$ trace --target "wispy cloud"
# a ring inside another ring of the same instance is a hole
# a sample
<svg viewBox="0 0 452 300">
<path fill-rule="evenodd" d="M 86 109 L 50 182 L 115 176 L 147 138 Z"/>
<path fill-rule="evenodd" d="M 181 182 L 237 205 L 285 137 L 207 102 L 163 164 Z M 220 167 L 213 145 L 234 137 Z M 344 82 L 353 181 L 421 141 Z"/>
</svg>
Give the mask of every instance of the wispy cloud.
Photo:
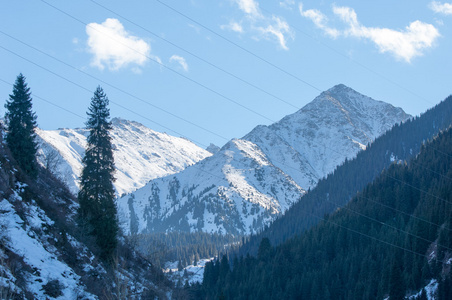
<svg viewBox="0 0 452 300">
<path fill-rule="evenodd" d="M 271 39 L 276 38 L 280 46 L 285 50 L 289 50 L 287 43 L 287 38 L 293 38 L 293 34 L 291 29 L 287 22 L 283 21 L 278 17 L 272 16 L 273 23 L 265 27 L 256 27 L 261 32 L 263 36 Z"/>
<path fill-rule="evenodd" d="M 118 19 L 108 18 L 101 24 L 95 23 L 91 23 L 86 26 L 86 32 L 88 36 L 88 51 L 93 54 L 91 65 L 102 70 L 106 68 L 110 70 L 118 70 L 130 66 L 135 72 L 149 60 L 151 48 L 144 40 L 134 36 L 127 32 Z"/>
<path fill-rule="evenodd" d="M 288 50 L 288 40 L 294 39 L 294 34 L 288 23 L 278 16 L 265 16 L 259 8 L 258 2 L 254 0 L 235 0 L 235 2 L 244 15 L 244 17 L 240 22 L 232 21 L 229 24 L 220 26 L 223 30 L 227 29 L 239 33 L 248 33 L 252 35 L 253 39 L 258 40 L 264 39 L 269 40 L 276 41 L 283 50 Z M 288 4 L 293 3 L 293 0 L 287 0 L 283 2 Z"/>
<path fill-rule="evenodd" d="M 339 36 L 361 38 L 367 39 L 373 42 L 377 47 L 381 53 L 390 53 L 398 59 L 409 63 L 415 57 L 423 55 L 424 51 L 429 48 L 433 47 L 435 41 L 440 35 L 438 30 L 432 25 L 417 20 L 411 23 L 403 30 L 395 30 L 387 28 L 373 27 L 367 27 L 359 23 L 356 12 L 352 8 L 346 7 L 341 7 L 333 6 L 333 12 L 346 25 L 345 29 L 341 30 L 327 26 L 328 20 L 320 11 L 311 10 L 311 13 L 306 13 L 309 11 L 303 11 L 301 4 L 300 6 L 300 12 L 302 16 L 310 19 L 317 27 L 321 29 L 328 35 L 335 38 Z"/>
<path fill-rule="evenodd" d="M 429 8 L 435 12 L 438 13 L 446 15 L 452 15 L 452 3 L 442 3 L 437 1 L 433 1 L 429 4 Z"/>
<path fill-rule="evenodd" d="M 258 18 L 262 17 L 262 15 L 259 9 L 259 6 L 257 2 L 253 0 L 236 0 L 236 2 L 241 10 L 250 17 L 254 18 Z"/>
<path fill-rule="evenodd" d="M 184 71 L 188 72 L 188 64 L 186 62 L 185 58 L 182 57 L 177 55 L 172 55 L 169 60 L 171 62 L 177 62 L 184 70 Z"/>
<path fill-rule="evenodd" d="M 303 10 L 303 5 L 301 2 L 299 5 L 299 10 L 301 15 L 309 19 L 319 28 L 323 30 L 328 35 L 334 38 L 337 38 L 340 34 L 339 30 L 332 28 L 327 25 L 328 23 L 328 18 L 323 13 L 318 10 L 315 9 Z"/>
</svg>

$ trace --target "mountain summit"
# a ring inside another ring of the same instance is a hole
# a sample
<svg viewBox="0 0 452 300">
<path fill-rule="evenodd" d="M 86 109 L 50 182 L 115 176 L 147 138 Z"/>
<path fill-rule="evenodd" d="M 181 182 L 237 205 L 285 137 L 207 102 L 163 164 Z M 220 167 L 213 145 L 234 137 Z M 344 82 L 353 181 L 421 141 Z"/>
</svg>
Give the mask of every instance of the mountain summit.
<svg viewBox="0 0 452 300">
<path fill-rule="evenodd" d="M 286 210 L 303 196 L 306 190 L 315 186 L 319 179 L 325 176 L 346 159 L 354 157 L 356 153 L 395 124 L 410 118 L 402 109 L 383 102 L 374 100 L 340 84 L 322 93 L 311 102 L 298 111 L 269 126 L 258 126 L 241 139 L 231 140 L 212 156 L 205 159 L 179 173 L 150 181 L 147 185 L 133 193 L 119 199 L 118 204 L 125 232 L 134 233 L 175 230 L 186 231 L 198 231 L 240 234 L 248 234 L 258 231 Z"/>
</svg>

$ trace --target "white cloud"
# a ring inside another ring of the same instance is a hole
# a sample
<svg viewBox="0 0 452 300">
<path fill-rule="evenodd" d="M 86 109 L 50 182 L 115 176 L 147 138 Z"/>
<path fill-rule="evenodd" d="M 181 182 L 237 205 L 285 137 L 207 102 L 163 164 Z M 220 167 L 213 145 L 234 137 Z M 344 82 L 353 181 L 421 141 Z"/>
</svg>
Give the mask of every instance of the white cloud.
<svg viewBox="0 0 452 300">
<path fill-rule="evenodd" d="M 258 30 L 266 37 L 271 37 L 276 38 L 279 44 L 284 50 L 288 50 L 287 43 L 287 38 L 289 38 L 293 39 L 293 33 L 288 23 L 282 20 L 278 17 L 273 16 L 272 19 L 274 22 L 274 24 L 270 24 L 266 27 L 258 27 Z"/>
<path fill-rule="evenodd" d="M 188 72 L 188 64 L 186 62 L 185 58 L 182 57 L 177 55 L 172 55 L 169 60 L 171 62 L 175 62 L 179 63 L 184 70 L 184 71 Z"/>
<path fill-rule="evenodd" d="M 110 70 L 118 70 L 130 66 L 137 72 L 137 66 L 143 66 L 149 60 L 151 47 L 150 45 L 140 38 L 130 35 L 124 28 L 120 21 L 112 18 L 108 18 L 101 24 L 91 23 L 86 26 L 86 32 L 88 36 L 88 51 L 93 54 L 91 65 L 102 70 L 106 67 Z"/>
<path fill-rule="evenodd" d="M 429 8 L 434 11 L 434 12 L 439 13 L 446 15 L 452 15 L 452 3 L 445 3 L 443 4 L 437 1 L 433 1 L 429 4 Z"/>
<path fill-rule="evenodd" d="M 433 25 L 417 21 L 410 23 L 405 29 L 400 31 L 387 28 L 371 27 L 367 27 L 359 23 L 356 12 L 352 8 L 346 7 L 339 7 L 333 6 L 333 13 L 340 18 L 347 26 L 344 30 L 329 27 L 327 18 L 320 12 L 316 10 L 303 11 L 301 3 L 300 5 L 300 14 L 304 17 L 309 18 L 317 27 L 321 29 L 327 34 L 332 37 L 347 36 L 371 40 L 377 47 L 381 53 L 390 53 L 400 60 L 403 60 L 409 63 L 415 57 L 423 55 L 424 50 L 433 47 L 435 41 L 440 36 L 439 32 Z"/>
<path fill-rule="evenodd" d="M 244 31 L 242 25 L 234 21 L 232 21 L 227 25 L 221 25 L 220 28 L 224 30 L 224 29 L 228 29 L 238 33 L 243 33 Z"/>
<path fill-rule="evenodd" d="M 323 13 L 318 10 L 315 9 L 303 10 L 303 6 L 301 2 L 299 5 L 299 10 L 301 15 L 309 19 L 319 28 L 323 30 L 328 35 L 334 38 L 337 38 L 340 34 L 340 33 L 337 29 L 329 27 L 327 24 L 328 23 L 328 19 Z"/>
<path fill-rule="evenodd" d="M 344 33 L 350 36 L 369 39 L 375 43 L 381 53 L 389 52 L 393 54 L 396 58 L 410 62 L 414 57 L 423 55 L 423 50 L 432 47 L 436 39 L 440 36 L 439 32 L 433 25 L 417 21 L 411 22 L 404 30 L 400 31 L 386 28 L 370 27 L 365 27 L 359 23 L 356 12 L 352 9 L 347 7 L 333 7 L 333 12 L 341 18 L 349 27 Z"/>
<path fill-rule="evenodd" d="M 239 6 L 240 9 L 249 16 L 254 18 L 258 18 L 262 16 L 259 10 L 259 6 L 257 2 L 253 0 L 236 0 L 236 2 Z"/>
</svg>

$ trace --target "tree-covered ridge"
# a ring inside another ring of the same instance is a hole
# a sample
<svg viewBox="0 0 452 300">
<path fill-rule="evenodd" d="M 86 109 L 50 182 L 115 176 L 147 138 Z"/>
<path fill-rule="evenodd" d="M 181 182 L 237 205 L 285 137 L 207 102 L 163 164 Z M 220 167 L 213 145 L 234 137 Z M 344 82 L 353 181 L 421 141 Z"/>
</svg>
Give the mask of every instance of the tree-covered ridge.
<svg viewBox="0 0 452 300">
<path fill-rule="evenodd" d="M 372 144 L 368 145 L 366 150 L 359 153 L 355 159 L 347 160 L 332 173 L 325 178 L 320 180 L 315 188 L 311 190 L 296 203 L 281 217 L 275 221 L 261 233 L 250 237 L 248 241 L 240 250 L 241 256 L 247 253 L 256 254 L 260 242 L 263 237 L 268 237 L 273 245 L 278 245 L 293 236 L 301 233 L 318 223 L 319 219 L 313 216 L 312 213 L 322 216 L 328 214 L 345 205 L 353 196 L 357 192 L 363 189 L 367 184 L 371 182 L 386 168 L 395 160 L 406 160 L 418 154 L 423 142 L 432 139 L 440 130 L 444 130 L 452 124 L 452 95 L 420 116 L 409 120 L 401 124 L 397 124 L 390 130 L 375 140 Z"/>
<path fill-rule="evenodd" d="M 270 247 L 267 239 L 262 239 L 257 259 L 249 256 L 234 260 L 232 270 L 225 256 L 220 262 L 207 266 L 202 289 L 208 299 L 223 297 L 227 299 L 383 299 L 388 296 L 392 299 L 403 299 L 409 292 L 419 291 L 433 279 L 439 282 L 437 299 L 451 299 L 452 293 L 450 262 L 452 255 L 452 130 L 448 130 L 421 148 L 420 154 L 409 163 L 400 162 L 393 164 L 352 199 L 350 203 L 330 216 L 310 213 L 312 217 L 321 221 L 317 226 L 275 248 Z"/>
</svg>

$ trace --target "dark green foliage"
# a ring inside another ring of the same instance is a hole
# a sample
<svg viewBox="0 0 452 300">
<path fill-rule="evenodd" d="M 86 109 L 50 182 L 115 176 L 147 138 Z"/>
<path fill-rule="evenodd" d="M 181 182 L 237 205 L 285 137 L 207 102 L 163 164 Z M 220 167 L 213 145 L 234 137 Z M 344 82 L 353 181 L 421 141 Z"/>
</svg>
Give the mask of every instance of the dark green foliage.
<svg viewBox="0 0 452 300">
<path fill-rule="evenodd" d="M 382 299 L 403 299 L 412 291 L 419 291 L 434 278 L 439 281 L 438 299 L 451 299 L 450 266 L 447 262 L 452 254 L 452 247 L 448 244 L 452 229 L 449 224 L 452 211 L 452 167 L 452 129 L 448 129 L 422 148 L 420 154 L 410 162 L 393 164 L 374 181 L 368 185 L 344 207 L 326 217 L 312 213 L 312 217 L 319 218 L 319 225 L 269 250 L 269 242 L 263 238 L 260 244 L 258 258 L 249 257 L 236 259 L 228 274 L 219 276 L 215 270 L 217 262 L 205 269 L 207 277 L 203 284 L 204 298 L 217 299 L 223 295 L 228 299 Z"/>
<path fill-rule="evenodd" d="M 136 245 L 136 249 L 156 265 L 162 267 L 164 263 L 169 261 L 173 262 L 176 261 L 180 262 L 181 269 L 186 266 L 193 263 L 201 258 L 210 258 L 216 256 L 227 249 L 231 249 L 234 245 L 240 241 L 240 237 L 235 237 L 231 235 L 222 235 L 215 233 L 213 234 L 201 232 L 188 233 L 186 232 L 169 232 L 167 233 L 153 233 L 130 236 L 129 238 L 132 243 Z"/>
<path fill-rule="evenodd" d="M 92 98 L 88 113 L 88 120 L 86 125 L 89 130 L 89 135 L 87 139 L 87 146 L 83 162 L 84 167 L 81 175 L 80 184 L 80 190 L 78 194 L 78 198 L 80 205 L 79 213 L 81 225 L 87 233 L 94 236 L 101 251 L 101 257 L 105 260 L 110 260 L 117 245 L 118 226 L 117 213 L 117 209 L 114 201 L 115 197 L 115 193 L 113 185 L 114 180 L 114 161 L 110 136 L 111 124 L 108 120 L 110 115 L 108 107 L 109 101 L 101 87 L 98 87 L 95 92 Z"/>
<path fill-rule="evenodd" d="M 265 260 L 270 256 L 271 252 L 271 245 L 269 239 L 265 237 L 265 238 L 262 239 L 258 250 L 258 256 L 257 256 L 259 260 Z"/>
<path fill-rule="evenodd" d="M 405 290 L 406 290 L 402 275 L 402 262 L 401 260 L 402 256 L 399 251 L 396 251 L 396 255 L 393 260 L 392 263 L 390 278 L 389 285 L 389 300 L 403 300 L 405 297 Z"/>
<path fill-rule="evenodd" d="M 437 295 L 437 299 L 440 300 L 452 299 L 452 275 L 449 271 L 449 273 L 444 280 L 440 281 L 438 288 Z"/>
<path fill-rule="evenodd" d="M 25 81 L 25 77 L 20 73 L 16 80 L 13 89 L 13 93 L 9 97 L 9 102 L 7 99 L 5 106 L 6 110 L 5 119 L 7 127 L 7 132 L 6 141 L 12 155 L 23 171 L 33 178 L 37 178 L 38 170 L 36 156 L 37 148 L 35 129 L 37 126 L 36 120 L 37 118 L 35 114 L 32 110 L 32 102 L 31 93 Z"/>
</svg>

